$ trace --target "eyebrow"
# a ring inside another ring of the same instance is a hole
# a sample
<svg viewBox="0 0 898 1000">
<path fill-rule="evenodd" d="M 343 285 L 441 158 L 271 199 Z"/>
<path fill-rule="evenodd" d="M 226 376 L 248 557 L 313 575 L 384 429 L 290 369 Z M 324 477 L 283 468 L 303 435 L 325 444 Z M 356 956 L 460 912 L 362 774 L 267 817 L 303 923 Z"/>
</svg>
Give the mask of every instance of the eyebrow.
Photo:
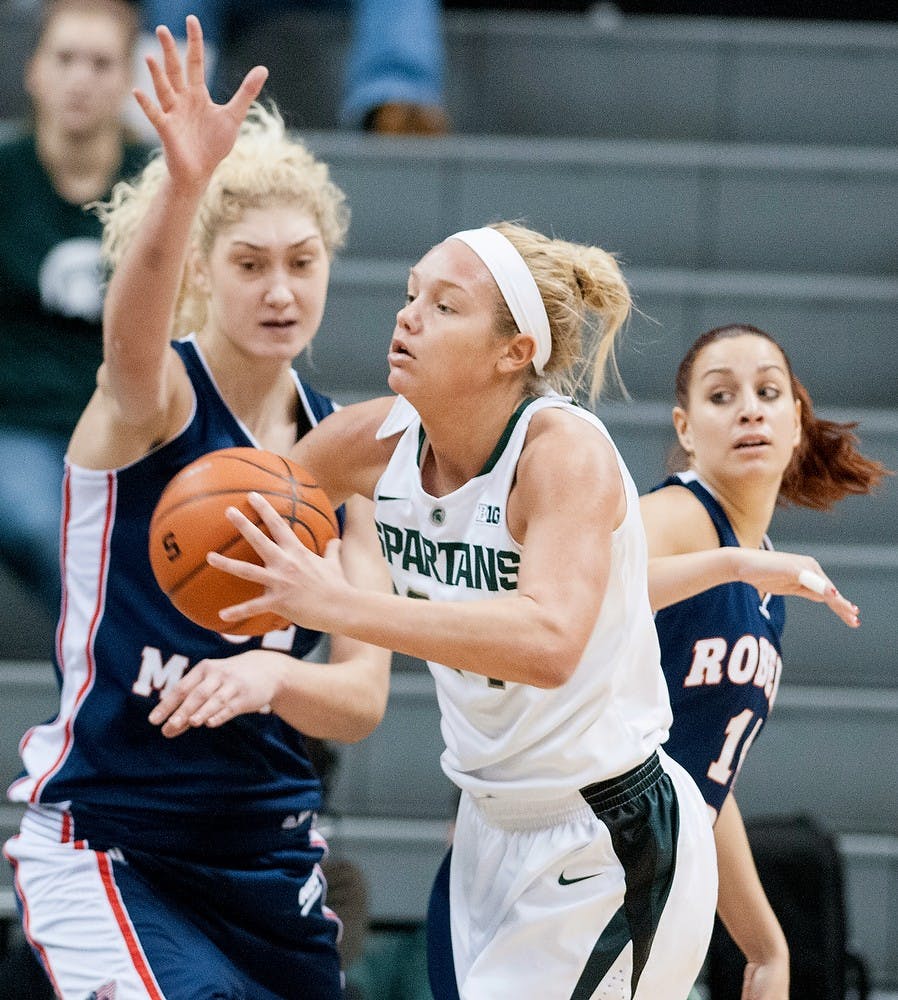
<svg viewBox="0 0 898 1000">
<path fill-rule="evenodd" d="M 453 288 L 464 292 L 466 291 L 461 284 L 444 279 L 438 278 L 433 280 L 433 284 L 439 288 Z M 420 280 L 420 277 L 414 266 L 409 269 L 409 278 L 413 277 Z"/>
<path fill-rule="evenodd" d="M 728 366 L 719 366 L 707 370 L 701 374 L 701 378 L 706 378 L 710 376 L 724 374 L 733 375 L 733 369 Z M 785 377 L 787 372 L 777 363 L 773 362 L 759 364 L 757 368 L 757 372 L 765 372 L 772 369 L 779 371 Z"/>
<path fill-rule="evenodd" d="M 244 247 L 253 250 L 269 250 L 268 246 L 257 245 L 247 240 L 236 240 L 230 245 L 234 248 Z M 287 246 L 288 250 L 296 249 L 303 246 L 311 241 L 322 240 L 318 234 L 310 234 L 310 235 Z"/>
</svg>

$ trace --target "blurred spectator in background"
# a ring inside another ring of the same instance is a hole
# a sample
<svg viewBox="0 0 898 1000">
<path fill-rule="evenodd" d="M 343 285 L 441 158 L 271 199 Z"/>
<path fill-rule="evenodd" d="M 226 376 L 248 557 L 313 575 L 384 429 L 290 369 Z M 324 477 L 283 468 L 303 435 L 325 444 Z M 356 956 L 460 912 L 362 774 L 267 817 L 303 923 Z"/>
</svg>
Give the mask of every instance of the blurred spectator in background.
<svg viewBox="0 0 898 1000">
<path fill-rule="evenodd" d="M 165 24 L 183 45 L 186 15 L 197 14 L 204 30 L 207 80 L 214 93 L 215 57 L 246 21 L 289 8 L 351 14 L 352 33 L 344 72 L 344 89 L 341 116 L 342 125 L 383 134 L 412 135 L 442 135 L 448 131 L 448 121 L 443 106 L 444 49 L 442 35 L 442 10 L 440 0 L 263 0 L 249 5 L 235 0 L 142 0 L 143 46 L 145 40 L 147 51 L 155 51 L 154 27 Z M 138 79 L 144 70 L 142 57 L 138 62 Z M 295 71 L 302 72 L 301 63 Z"/>
<path fill-rule="evenodd" d="M 146 150 L 127 138 L 121 112 L 130 90 L 133 55 L 139 27 L 137 6 L 125 0 L 49 0 L 43 5 L 37 44 L 26 66 L 24 83 L 32 111 L 28 129 L 0 144 L 0 413 L 0 559 L 33 588 L 54 617 L 59 607 L 59 532 L 63 454 L 75 423 L 93 391 L 101 354 L 102 271 L 99 257 L 101 224 L 83 205 L 107 197 L 115 181 L 140 169 Z"/>
</svg>

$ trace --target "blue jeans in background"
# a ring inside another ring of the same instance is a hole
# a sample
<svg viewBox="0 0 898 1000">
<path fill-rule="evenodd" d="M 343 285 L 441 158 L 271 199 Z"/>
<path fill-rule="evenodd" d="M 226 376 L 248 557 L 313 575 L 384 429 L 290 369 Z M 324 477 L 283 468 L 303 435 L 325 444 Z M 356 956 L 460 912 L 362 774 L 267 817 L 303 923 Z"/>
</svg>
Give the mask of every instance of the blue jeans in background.
<svg viewBox="0 0 898 1000">
<path fill-rule="evenodd" d="M 60 560 L 59 549 L 63 464 L 68 441 L 67 437 L 0 426 L 0 558 L 38 597 L 52 618 L 58 616 L 60 599 Z"/>
<path fill-rule="evenodd" d="M 186 15 L 193 13 L 200 19 L 205 39 L 218 50 L 225 44 L 229 19 L 245 17 L 247 5 L 255 19 L 291 7 L 350 13 L 352 18 L 352 36 L 344 72 L 344 92 L 341 117 L 345 125 L 360 126 L 368 113 L 384 103 L 399 102 L 442 107 L 445 53 L 443 48 L 440 0 L 258 0 L 250 6 L 236 0 L 143 0 L 142 17 L 145 28 L 151 32 L 159 24 L 167 25 L 176 37 L 183 37 Z"/>
</svg>

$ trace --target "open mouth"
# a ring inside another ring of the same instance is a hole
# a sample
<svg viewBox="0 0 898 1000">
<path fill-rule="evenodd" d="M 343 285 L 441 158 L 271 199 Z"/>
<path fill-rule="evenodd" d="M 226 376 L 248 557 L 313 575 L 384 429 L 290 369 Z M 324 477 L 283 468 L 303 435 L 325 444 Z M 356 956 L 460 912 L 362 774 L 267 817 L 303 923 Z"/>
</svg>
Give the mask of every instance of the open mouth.
<svg viewBox="0 0 898 1000">
<path fill-rule="evenodd" d="M 390 355 L 398 355 L 413 358 L 414 356 L 401 342 L 394 340 L 390 346 Z"/>
<path fill-rule="evenodd" d="M 735 444 L 737 450 L 749 449 L 767 446 L 769 443 L 766 438 L 756 437 L 742 439 Z"/>
</svg>

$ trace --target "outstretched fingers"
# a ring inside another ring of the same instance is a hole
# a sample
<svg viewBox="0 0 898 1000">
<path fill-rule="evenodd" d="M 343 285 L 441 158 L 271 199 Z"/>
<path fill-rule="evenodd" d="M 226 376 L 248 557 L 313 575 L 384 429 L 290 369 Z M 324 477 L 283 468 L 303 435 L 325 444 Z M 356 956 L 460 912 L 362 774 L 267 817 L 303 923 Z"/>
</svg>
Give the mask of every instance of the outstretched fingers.
<svg viewBox="0 0 898 1000">
<path fill-rule="evenodd" d="M 177 44 L 169 28 L 163 24 L 156 28 L 156 36 L 162 51 L 164 74 L 168 84 L 174 92 L 182 92 L 185 88 L 185 81 L 181 63 L 181 59 Z"/>
<path fill-rule="evenodd" d="M 202 31 L 199 20 L 194 14 L 187 15 L 186 22 L 187 47 L 185 60 L 187 77 L 187 83 L 188 87 L 205 86 L 204 48 Z M 179 61 L 178 66 L 179 75 L 181 70 Z"/>
<path fill-rule="evenodd" d="M 259 556 L 266 564 L 281 552 L 278 544 L 240 511 L 233 506 L 226 509 L 225 515 Z M 265 568 L 223 556 L 216 552 L 212 551 L 207 554 L 207 561 L 212 565 L 254 582 L 260 582 L 258 576 L 248 576 L 245 571 L 250 567 L 263 572 Z M 280 517 L 275 513 L 275 517 L 280 521 Z M 271 527 L 266 523 L 266 527 Z"/>
<path fill-rule="evenodd" d="M 163 123 L 163 115 L 172 110 L 178 91 L 183 89 L 183 77 L 176 43 L 169 29 L 161 24 L 155 31 L 162 49 L 164 66 L 152 55 L 147 55 L 145 60 L 148 68 L 158 104 L 154 104 L 150 97 L 141 90 L 135 89 L 132 94 L 157 132 Z"/>
<path fill-rule="evenodd" d="M 174 104 L 176 93 L 162 67 L 154 56 L 148 54 L 146 61 L 153 84 L 157 102 L 164 112 L 168 112 Z"/>
<path fill-rule="evenodd" d="M 141 90 L 135 89 L 133 92 L 133 96 L 150 122 L 158 132 L 164 121 L 163 115 L 159 107 Z"/>
<path fill-rule="evenodd" d="M 805 568 L 798 573 L 798 582 L 804 590 L 810 592 L 802 595 L 812 600 L 822 600 L 840 618 L 851 627 L 858 627 L 860 623 L 858 607 L 844 598 L 832 582 L 821 573 Z"/>
<path fill-rule="evenodd" d="M 229 507 L 225 512 L 228 519 L 239 531 L 263 562 L 262 566 L 224 556 L 214 551 L 207 553 L 207 560 L 210 565 L 247 581 L 265 585 L 270 581 L 269 564 L 286 549 L 294 552 L 304 550 L 302 543 L 298 540 L 285 520 L 263 496 L 252 491 L 247 495 L 250 503 L 260 516 L 262 523 L 267 530 L 267 534 L 235 507 Z"/>
<path fill-rule="evenodd" d="M 339 563 L 339 549 L 328 553 L 329 559 L 325 559 L 312 552 L 297 538 L 289 524 L 261 494 L 252 492 L 247 495 L 250 503 L 261 519 L 258 525 L 232 506 L 225 515 L 261 559 L 263 566 L 234 559 L 213 551 L 206 554 L 209 565 L 262 588 L 262 594 L 242 603 L 222 609 L 219 614 L 224 622 L 241 620 L 262 612 L 272 611 L 291 621 L 299 621 L 302 615 L 307 627 L 317 627 L 308 616 L 318 613 L 296 595 L 317 593 L 320 580 L 330 578 L 323 567 L 335 561 Z"/>
<path fill-rule="evenodd" d="M 252 490 L 248 495 L 249 502 L 261 517 L 273 540 L 281 547 L 285 546 L 294 548 L 300 545 L 292 530 L 284 519 L 264 496 Z"/>
<path fill-rule="evenodd" d="M 849 601 L 833 586 L 825 596 L 825 602 L 830 609 L 846 624 L 850 627 L 855 628 L 860 626 L 859 610 L 858 606 Z"/>
<path fill-rule="evenodd" d="M 257 99 L 268 77 L 268 69 L 263 66 L 256 66 L 247 73 L 238 89 L 224 107 L 238 120 L 242 121 L 253 101 Z"/>
</svg>

